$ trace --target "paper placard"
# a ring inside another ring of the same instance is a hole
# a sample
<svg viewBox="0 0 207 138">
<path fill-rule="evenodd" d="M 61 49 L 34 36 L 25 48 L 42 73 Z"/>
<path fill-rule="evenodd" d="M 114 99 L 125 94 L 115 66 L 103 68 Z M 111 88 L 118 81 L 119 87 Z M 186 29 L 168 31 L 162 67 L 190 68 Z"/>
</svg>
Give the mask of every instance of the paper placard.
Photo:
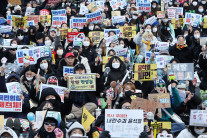
<svg viewBox="0 0 207 138">
<path fill-rule="evenodd" d="M 6 83 L 6 85 L 8 93 L 12 93 L 21 94 L 22 90 L 21 89 L 20 83 L 18 82 L 9 82 L 11 83 Z"/>
<path fill-rule="evenodd" d="M 206 124 L 207 116 L 207 110 L 192 110 L 191 108 L 190 117 L 190 121 L 189 125 L 192 126 L 196 126 L 207 127 L 207 122 Z"/>
<path fill-rule="evenodd" d="M 145 64 L 141 63 L 143 64 L 137 64 L 136 62 L 134 70 L 134 77 L 135 81 L 150 81 L 155 80 L 153 79 L 157 77 L 157 65 L 155 64 Z"/>
<path fill-rule="evenodd" d="M 63 66 L 63 76 L 70 75 L 68 74 L 73 74 L 74 72 L 74 67 Z"/>
<path fill-rule="evenodd" d="M 157 108 L 171 108 L 171 104 L 170 95 L 169 93 L 164 93 L 160 94 L 159 93 L 155 94 L 148 94 L 148 99 L 150 100 L 158 103 Z"/>
</svg>

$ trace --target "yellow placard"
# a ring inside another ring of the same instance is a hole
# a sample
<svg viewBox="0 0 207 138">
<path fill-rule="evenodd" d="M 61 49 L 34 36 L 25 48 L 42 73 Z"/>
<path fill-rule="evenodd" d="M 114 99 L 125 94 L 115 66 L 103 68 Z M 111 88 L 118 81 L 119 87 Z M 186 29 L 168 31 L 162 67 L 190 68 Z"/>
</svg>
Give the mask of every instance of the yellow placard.
<svg viewBox="0 0 207 138">
<path fill-rule="evenodd" d="M 71 91 L 96 91 L 96 75 L 94 74 L 70 74 L 68 77 L 68 89 Z"/>
<path fill-rule="evenodd" d="M 93 115 L 92 116 L 90 112 L 88 112 L 88 111 L 85 107 L 84 105 L 83 107 L 82 115 L 81 122 L 82 126 L 86 129 L 84 130 L 88 130 L 88 129 L 93 122 L 95 121 L 95 117 Z"/>
<path fill-rule="evenodd" d="M 136 36 L 136 26 L 122 26 L 118 28 L 120 29 L 122 33 L 122 37 L 125 38 L 133 38 L 134 36 L 135 34 Z"/>
<path fill-rule="evenodd" d="M 157 64 L 140 64 L 136 63 L 134 69 L 134 77 L 135 81 L 150 81 L 154 80 L 155 77 L 156 79 L 157 75 Z"/>
<path fill-rule="evenodd" d="M 21 17 L 18 17 L 12 16 L 12 24 L 13 28 L 14 26 L 18 27 L 22 27 L 27 26 L 27 16 L 23 17 L 19 18 Z"/>
<path fill-rule="evenodd" d="M 44 25 L 48 23 L 51 24 L 51 15 L 40 15 L 39 19 L 40 17 L 40 22 Z"/>
<path fill-rule="evenodd" d="M 157 122 L 157 123 L 160 127 L 162 129 L 166 129 L 171 130 L 171 122 Z M 144 122 L 144 125 L 148 125 L 148 122 Z M 151 122 L 151 126 L 152 125 L 156 122 Z"/>
<path fill-rule="evenodd" d="M 177 29 L 177 25 L 180 24 L 181 26 L 182 27 L 184 23 L 185 19 L 186 18 L 179 18 L 178 20 L 174 18 L 172 18 L 171 21 L 171 23 L 174 29 Z"/>
<path fill-rule="evenodd" d="M 4 127 L 4 115 L 0 115 L 0 132 Z"/>
<path fill-rule="evenodd" d="M 89 37 L 93 43 L 94 42 L 95 44 L 99 44 L 100 42 L 104 37 L 104 32 L 98 31 L 91 31 L 93 32 L 89 32 Z"/>
<path fill-rule="evenodd" d="M 111 14 L 112 18 L 114 16 L 121 16 L 121 11 L 112 11 Z"/>
<path fill-rule="evenodd" d="M 10 3 L 12 7 L 13 6 L 15 5 L 13 4 L 22 5 L 21 0 L 8 0 L 8 3 Z"/>
<path fill-rule="evenodd" d="M 92 13 L 97 10 L 98 10 L 98 8 L 95 3 L 96 2 L 93 2 L 91 3 L 87 6 L 88 10 Z"/>
<path fill-rule="evenodd" d="M 60 33 L 61 42 L 62 41 L 65 39 L 67 39 L 67 35 L 68 29 L 59 29 Z"/>
</svg>

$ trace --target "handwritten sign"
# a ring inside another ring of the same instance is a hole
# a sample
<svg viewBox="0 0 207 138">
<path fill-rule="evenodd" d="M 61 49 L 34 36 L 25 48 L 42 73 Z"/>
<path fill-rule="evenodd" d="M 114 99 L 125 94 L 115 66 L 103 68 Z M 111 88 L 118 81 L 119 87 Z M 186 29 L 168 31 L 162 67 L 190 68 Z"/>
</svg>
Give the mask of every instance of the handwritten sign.
<svg viewBox="0 0 207 138">
<path fill-rule="evenodd" d="M 23 100 L 19 99 L 20 94 L 4 93 L 0 93 L 0 111 L 3 112 L 22 112 L 22 101 Z"/>
<path fill-rule="evenodd" d="M 19 5 L 22 5 L 21 0 L 8 0 L 8 3 L 10 3 L 12 7 L 13 6 L 16 4 Z"/>
<path fill-rule="evenodd" d="M 22 92 L 21 87 L 19 82 L 9 82 L 11 83 L 6 83 L 6 85 L 8 93 L 15 93 L 20 94 Z"/>
<path fill-rule="evenodd" d="M 95 3 L 96 2 L 93 2 L 91 3 L 87 6 L 88 10 L 92 13 L 99 9 L 98 5 L 97 7 Z"/>
<path fill-rule="evenodd" d="M 136 81 L 149 81 L 154 80 L 155 77 L 156 79 L 157 73 L 157 65 L 155 64 L 135 64 L 134 75 L 135 82 Z"/>
<path fill-rule="evenodd" d="M 73 74 L 74 72 L 74 67 L 63 66 L 63 76 L 70 75 L 68 74 Z"/>
<path fill-rule="evenodd" d="M 142 109 L 146 112 L 153 112 L 151 113 L 155 114 L 157 106 L 158 103 L 156 102 L 141 98 L 137 97 L 135 98 L 137 99 L 132 100 L 131 104 L 131 108 L 129 109 Z"/>
<path fill-rule="evenodd" d="M 170 108 L 171 106 L 170 94 L 168 93 L 157 94 L 159 93 L 155 94 L 148 94 L 148 99 L 150 100 L 158 103 L 157 108 Z"/>
<path fill-rule="evenodd" d="M 136 36 L 136 26 L 122 26 L 118 28 L 120 29 L 122 33 L 122 37 L 125 38 L 133 38 L 134 36 L 135 34 Z"/>
<path fill-rule="evenodd" d="M 194 64 L 192 63 L 178 63 L 174 64 L 168 64 L 167 67 L 168 71 L 167 72 L 168 76 L 169 74 L 173 74 L 175 75 L 175 79 L 178 80 L 194 80 Z"/>
<path fill-rule="evenodd" d="M 207 110 L 192 110 L 191 108 L 190 119 L 190 126 L 199 126 L 206 127 L 207 125 L 206 121 L 207 119 Z"/>
<path fill-rule="evenodd" d="M 165 16 L 165 12 L 163 11 L 157 11 L 157 18 L 164 18 Z"/>
<path fill-rule="evenodd" d="M 121 138 L 125 137 L 130 138 L 135 137 L 139 137 L 140 133 L 143 132 L 144 125 L 143 124 L 143 110 L 136 110 L 114 109 L 106 109 L 105 112 L 105 130 L 109 131 L 112 138 L 113 137 L 121 137 Z"/>
<path fill-rule="evenodd" d="M 68 77 L 68 87 L 70 91 L 96 91 L 96 78 L 95 74 L 70 74 Z"/>
</svg>

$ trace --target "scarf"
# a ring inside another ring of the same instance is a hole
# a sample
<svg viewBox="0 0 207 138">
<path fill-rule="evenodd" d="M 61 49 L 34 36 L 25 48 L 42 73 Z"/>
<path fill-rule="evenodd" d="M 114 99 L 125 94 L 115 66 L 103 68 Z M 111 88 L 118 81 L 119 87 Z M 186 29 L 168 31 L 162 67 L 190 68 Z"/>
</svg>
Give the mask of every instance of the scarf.
<svg viewBox="0 0 207 138">
<path fill-rule="evenodd" d="M 151 45 L 150 41 L 147 41 L 143 40 L 141 41 L 147 45 L 147 51 L 149 51 L 150 47 L 150 43 Z"/>
<path fill-rule="evenodd" d="M 186 44 L 182 45 L 175 44 L 177 49 L 181 50 L 182 49 L 187 46 Z"/>
</svg>

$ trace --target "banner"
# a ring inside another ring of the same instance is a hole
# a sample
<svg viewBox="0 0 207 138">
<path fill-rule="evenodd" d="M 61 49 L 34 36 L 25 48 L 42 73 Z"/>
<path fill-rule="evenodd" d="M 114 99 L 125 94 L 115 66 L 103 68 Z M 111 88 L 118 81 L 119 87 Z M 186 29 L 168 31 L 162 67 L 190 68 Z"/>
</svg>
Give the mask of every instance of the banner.
<svg viewBox="0 0 207 138">
<path fill-rule="evenodd" d="M 138 138 L 141 132 L 143 132 L 144 128 L 143 120 L 143 110 L 138 110 L 116 109 L 106 109 L 105 112 L 105 130 L 109 131 L 111 136 L 112 137 L 121 138 L 125 137 L 126 138 Z"/>
<path fill-rule="evenodd" d="M 13 31 L 12 30 L 12 26 L 8 26 L 0 25 L 0 33 L 5 33 Z"/>
<path fill-rule="evenodd" d="M 137 97 L 134 99 L 132 99 L 131 106 L 130 110 L 131 109 L 144 109 L 142 110 L 146 113 L 151 112 L 154 114 L 155 114 L 157 106 L 158 103 L 156 102 L 141 98 Z"/>
<path fill-rule="evenodd" d="M 47 5 L 56 4 L 62 1 L 60 0 L 47 0 Z"/>
<path fill-rule="evenodd" d="M 192 126 L 196 126 L 207 127 L 207 122 L 206 124 L 207 116 L 207 110 L 192 110 L 191 108 L 190 117 L 190 121 L 189 125 Z"/>
<path fill-rule="evenodd" d="M 112 23 L 113 25 L 117 24 L 122 25 L 126 22 L 125 16 L 112 16 Z"/>
<path fill-rule="evenodd" d="M 193 13 L 190 13 L 186 12 L 185 15 L 185 24 L 191 24 L 192 26 L 196 26 L 197 27 L 202 21 L 202 15 Z"/>
<path fill-rule="evenodd" d="M 175 57 L 173 56 L 161 55 L 157 55 L 155 59 L 156 59 L 157 67 L 158 68 L 163 68 L 167 67 L 167 64 Z"/>
<path fill-rule="evenodd" d="M 168 8 L 167 11 L 168 18 L 172 19 L 170 18 L 176 18 L 176 14 L 177 10 L 176 8 Z"/>
<path fill-rule="evenodd" d="M 52 26 L 56 27 L 56 26 L 60 27 L 62 23 L 67 23 L 67 16 L 53 16 L 52 19 Z"/>
<path fill-rule="evenodd" d="M 138 8 L 139 12 L 144 12 L 142 11 L 147 12 L 151 12 L 151 1 L 149 0 L 136 0 L 136 6 L 138 6 Z"/>
<path fill-rule="evenodd" d="M 111 31 L 115 32 L 116 35 L 119 36 L 121 35 L 121 30 L 119 29 L 104 29 L 104 37 L 109 37 L 109 34 L 107 34 Z"/>
<path fill-rule="evenodd" d="M 39 99 L 41 96 L 42 90 L 49 87 L 54 89 L 60 97 L 61 98 L 61 102 L 65 103 L 64 102 L 64 93 L 67 89 L 67 88 L 59 86 L 54 85 L 42 84 L 41 85 L 40 90 L 40 94 Z"/>
<path fill-rule="evenodd" d="M 21 17 L 23 18 L 12 16 L 12 26 L 15 27 L 13 26 L 19 27 L 23 27 L 27 25 L 27 16 L 25 17 Z"/>
<path fill-rule="evenodd" d="M 27 17 L 28 22 L 29 21 L 34 20 L 34 22 L 36 25 L 39 21 L 40 23 L 40 16 L 38 15 L 30 15 L 28 16 Z"/>
<path fill-rule="evenodd" d="M 63 66 L 63 76 L 69 75 L 74 73 L 74 67 Z"/>
<path fill-rule="evenodd" d="M 51 25 L 51 15 L 42 15 L 38 16 L 40 17 L 40 22 L 44 25 Z"/>
<path fill-rule="evenodd" d="M 95 13 L 90 13 L 86 14 L 87 19 L 89 22 L 96 23 L 102 22 L 103 20 L 101 12 L 93 12 Z"/>
<path fill-rule="evenodd" d="M 104 37 L 104 32 L 98 31 L 90 31 L 89 34 L 89 36 L 92 42 L 96 44 L 99 44 L 100 42 Z"/>
<path fill-rule="evenodd" d="M 148 99 L 151 101 L 157 102 L 158 103 L 157 108 L 171 108 L 171 104 L 170 95 L 169 93 L 164 93 L 160 94 L 156 93 L 157 94 L 148 94 Z"/>
<path fill-rule="evenodd" d="M 74 38 L 80 34 L 85 34 L 82 32 L 68 32 L 67 35 L 67 41 L 72 42 L 73 42 Z"/>
<path fill-rule="evenodd" d="M 157 18 L 165 18 L 165 11 L 157 11 Z"/>
<path fill-rule="evenodd" d="M 92 123 L 96 120 L 94 116 L 92 115 L 91 114 L 85 107 L 84 105 L 83 107 L 82 115 L 81 122 L 81 123 L 85 130 L 89 130 L 88 129 Z"/>
<path fill-rule="evenodd" d="M 83 29 L 83 28 L 87 21 L 87 18 L 74 18 L 70 19 L 70 28 L 76 28 Z"/>
<path fill-rule="evenodd" d="M 168 70 L 167 71 L 168 77 L 170 74 L 174 74 L 175 75 L 175 79 L 178 80 L 194 80 L 194 64 L 192 63 L 178 63 L 174 64 L 168 64 L 167 67 Z"/>
<path fill-rule="evenodd" d="M 94 74 L 70 74 L 68 77 L 68 87 L 70 91 L 96 91 L 96 75 Z"/>
<path fill-rule="evenodd" d="M 3 112 L 22 112 L 22 101 L 23 100 L 19 99 L 20 94 L 4 93 L 0 93 L 0 111 Z"/>
<path fill-rule="evenodd" d="M 152 52 L 150 51 L 145 51 L 145 63 L 147 64 L 151 64 L 152 60 L 151 62 L 151 58 Z M 155 56 L 154 61 L 159 52 L 154 52 L 155 54 Z M 155 63 L 155 61 L 152 62 Z"/>
<path fill-rule="evenodd" d="M 21 0 L 8 0 L 8 4 L 9 3 L 12 5 L 10 6 L 15 6 L 15 4 L 18 5 L 22 5 Z"/>
<path fill-rule="evenodd" d="M 143 64 L 137 64 L 136 62 L 134 70 L 134 77 L 135 81 L 150 81 L 155 80 L 153 79 L 157 77 L 157 65 L 155 64 L 145 64 L 141 63 Z"/>
<path fill-rule="evenodd" d="M 135 34 L 136 36 L 136 26 L 120 26 L 119 29 L 120 29 L 122 33 L 122 37 L 125 38 L 133 38 L 134 36 Z"/>
<path fill-rule="evenodd" d="M 51 10 L 52 16 L 66 16 L 66 10 L 64 9 L 61 9 L 57 10 Z"/>
<path fill-rule="evenodd" d="M 22 92 L 21 87 L 19 82 L 9 82 L 11 83 L 6 83 L 6 85 L 8 93 L 12 93 L 21 94 Z"/>
</svg>

